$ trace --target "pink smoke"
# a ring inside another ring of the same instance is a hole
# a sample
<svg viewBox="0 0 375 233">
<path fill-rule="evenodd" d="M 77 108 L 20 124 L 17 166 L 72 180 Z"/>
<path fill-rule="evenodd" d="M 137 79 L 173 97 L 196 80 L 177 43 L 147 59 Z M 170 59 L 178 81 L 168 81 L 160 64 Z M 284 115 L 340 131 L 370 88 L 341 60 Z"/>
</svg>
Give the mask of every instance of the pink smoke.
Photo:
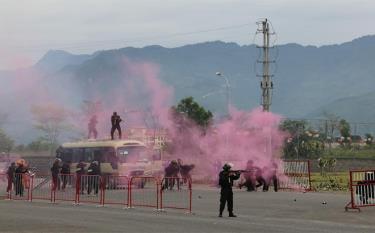
<svg viewBox="0 0 375 233">
<path fill-rule="evenodd" d="M 134 61 L 122 56 L 119 60 L 120 65 L 121 77 L 101 77 L 95 80 L 89 79 L 85 87 L 90 94 L 90 101 L 102 103 L 100 107 L 93 112 L 97 117 L 99 138 L 109 138 L 110 124 L 110 117 L 115 110 L 123 119 L 122 127 L 124 131 L 134 127 L 155 128 L 161 128 L 166 129 L 173 144 L 173 153 L 165 155 L 168 160 L 180 158 L 185 164 L 192 163 L 196 165 L 193 173 L 205 176 L 217 176 L 214 164 L 218 161 L 222 163 L 229 162 L 234 163 L 234 169 L 245 169 L 248 160 L 252 160 L 256 166 L 266 171 L 275 161 L 282 170 L 281 155 L 281 148 L 286 135 L 279 130 L 280 116 L 276 114 L 262 111 L 258 108 L 249 112 L 238 110 L 232 106 L 229 118 L 217 123 L 211 128 L 204 132 L 192 122 L 186 121 L 182 129 L 178 127 L 171 116 L 170 108 L 173 103 L 173 89 L 159 79 L 160 68 L 154 63 Z M 25 71 L 17 74 L 18 78 L 13 81 L 14 89 L 20 101 L 24 100 L 33 105 L 54 102 L 65 109 L 69 109 L 71 116 L 70 123 L 81 132 L 82 138 L 87 138 L 87 125 L 91 116 L 83 113 L 81 109 L 54 98 L 54 93 L 44 86 L 42 75 L 32 71 Z M 117 87 L 105 89 L 108 82 L 113 82 L 114 78 L 117 83 Z"/>
</svg>

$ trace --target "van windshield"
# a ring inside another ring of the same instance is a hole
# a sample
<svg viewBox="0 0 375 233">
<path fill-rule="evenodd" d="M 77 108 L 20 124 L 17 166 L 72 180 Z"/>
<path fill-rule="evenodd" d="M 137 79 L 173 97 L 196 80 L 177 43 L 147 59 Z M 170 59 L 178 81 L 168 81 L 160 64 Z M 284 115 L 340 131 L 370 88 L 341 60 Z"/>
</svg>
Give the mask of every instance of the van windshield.
<svg viewBox="0 0 375 233">
<path fill-rule="evenodd" d="M 118 155 L 119 163 L 133 163 L 143 161 L 149 161 L 150 159 L 150 155 L 149 150 L 148 150 L 144 147 L 138 147 L 135 146 L 131 147 L 120 147 L 117 149 Z"/>
</svg>

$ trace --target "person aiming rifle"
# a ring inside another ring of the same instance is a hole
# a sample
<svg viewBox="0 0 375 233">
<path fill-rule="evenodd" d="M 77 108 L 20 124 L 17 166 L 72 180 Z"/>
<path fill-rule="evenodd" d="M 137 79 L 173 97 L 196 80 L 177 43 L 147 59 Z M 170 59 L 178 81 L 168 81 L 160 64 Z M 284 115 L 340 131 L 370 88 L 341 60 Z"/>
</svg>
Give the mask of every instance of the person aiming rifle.
<svg viewBox="0 0 375 233">
<path fill-rule="evenodd" d="M 226 202 L 227 204 L 227 208 L 229 213 L 229 217 L 237 217 L 233 212 L 233 192 L 232 188 L 233 184 L 233 181 L 239 179 L 241 171 L 241 170 L 232 171 L 231 169 L 232 165 L 228 163 L 227 163 L 223 166 L 223 170 L 219 173 L 219 184 L 221 187 L 220 200 L 220 204 L 219 217 L 222 217 L 222 214 L 225 207 Z"/>
</svg>

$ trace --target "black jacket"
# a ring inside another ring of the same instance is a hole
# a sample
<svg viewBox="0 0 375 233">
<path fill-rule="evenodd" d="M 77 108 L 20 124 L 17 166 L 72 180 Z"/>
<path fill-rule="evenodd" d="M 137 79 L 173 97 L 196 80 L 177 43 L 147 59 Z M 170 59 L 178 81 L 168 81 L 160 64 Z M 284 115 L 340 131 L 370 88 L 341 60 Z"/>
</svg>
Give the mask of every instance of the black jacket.
<svg viewBox="0 0 375 233">
<path fill-rule="evenodd" d="M 85 170 L 86 164 L 82 162 L 78 163 L 76 167 L 77 169 L 76 173 L 78 174 L 76 175 L 83 175 L 85 174 Z"/>
<path fill-rule="evenodd" d="M 233 181 L 238 179 L 240 178 L 240 174 L 239 173 L 233 174 L 232 175 L 230 171 L 221 171 L 219 174 L 219 185 L 220 185 L 222 190 L 232 190 L 233 182 Z"/>
<path fill-rule="evenodd" d="M 16 167 L 14 166 L 10 166 L 7 171 L 7 175 L 10 177 L 14 177 L 16 169 Z"/>
<path fill-rule="evenodd" d="M 93 163 L 92 162 L 88 168 L 88 175 L 100 175 L 101 171 L 100 173 L 100 166 Z"/>
<path fill-rule="evenodd" d="M 68 163 L 64 163 L 62 166 L 61 171 L 62 174 L 70 174 L 70 165 Z"/>
<path fill-rule="evenodd" d="M 60 172 L 60 166 L 57 164 L 53 164 L 52 168 L 51 169 L 52 176 L 58 176 L 58 175 Z"/>
</svg>

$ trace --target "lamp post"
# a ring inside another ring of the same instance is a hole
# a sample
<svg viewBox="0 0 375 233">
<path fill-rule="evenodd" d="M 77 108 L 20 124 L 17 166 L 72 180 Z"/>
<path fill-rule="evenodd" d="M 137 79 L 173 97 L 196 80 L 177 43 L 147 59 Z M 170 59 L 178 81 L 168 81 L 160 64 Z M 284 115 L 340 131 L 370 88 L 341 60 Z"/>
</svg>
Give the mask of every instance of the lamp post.
<svg viewBox="0 0 375 233">
<path fill-rule="evenodd" d="M 216 74 L 218 77 L 222 77 L 225 80 L 226 84 L 226 97 L 227 111 L 228 117 L 230 114 L 231 97 L 230 88 L 230 83 L 228 79 L 225 75 L 220 72 L 216 72 Z"/>
</svg>

